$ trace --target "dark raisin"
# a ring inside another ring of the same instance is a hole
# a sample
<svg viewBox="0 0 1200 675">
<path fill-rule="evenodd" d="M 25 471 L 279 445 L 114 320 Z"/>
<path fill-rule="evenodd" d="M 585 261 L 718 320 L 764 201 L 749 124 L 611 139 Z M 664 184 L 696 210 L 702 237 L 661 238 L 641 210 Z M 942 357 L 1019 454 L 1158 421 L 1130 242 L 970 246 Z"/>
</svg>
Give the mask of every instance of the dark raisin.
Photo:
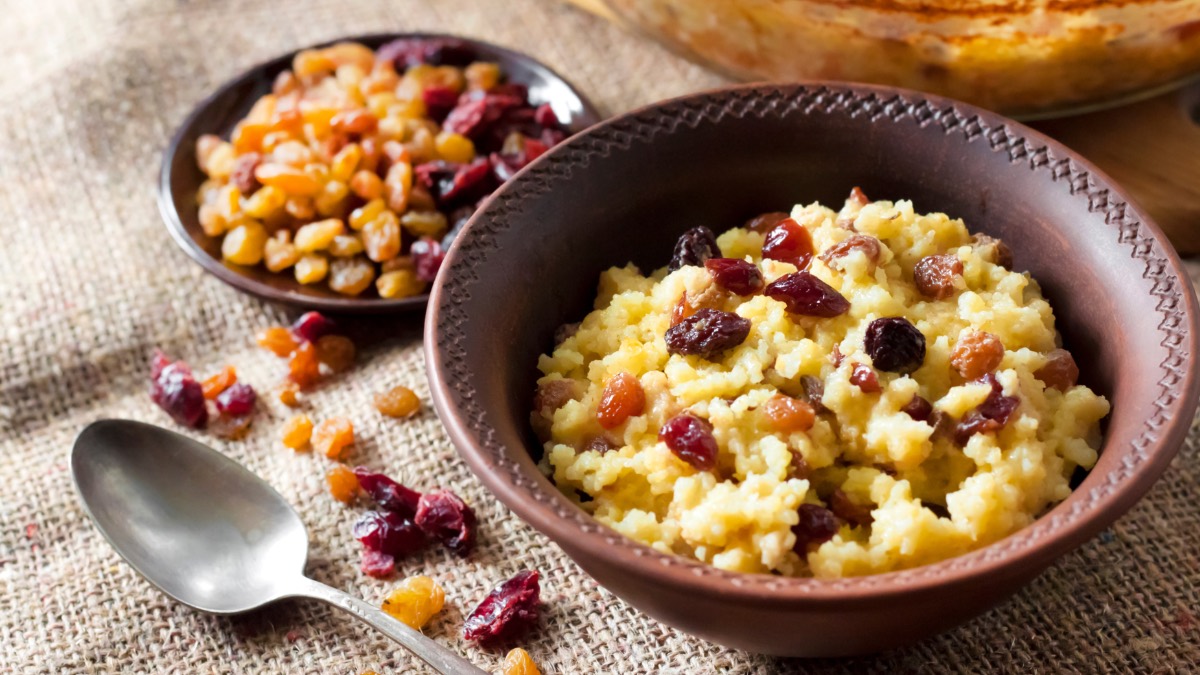
<svg viewBox="0 0 1200 675">
<path fill-rule="evenodd" d="M 849 202 L 860 207 L 867 205 L 870 201 L 860 187 L 854 185 L 848 198 Z"/>
<path fill-rule="evenodd" d="M 464 557 L 469 554 L 474 545 L 475 539 L 476 519 L 473 510 L 455 494 L 444 488 L 423 494 L 420 499 L 414 522 L 425 535 L 440 542 L 457 555 Z"/>
<path fill-rule="evenodd" d="M 955 280 L 963 274 L 963 264 L 955 254 L 942 254 L 928 256 L 920 260 L 914 267 L 914 282 L 918 290 L 923 296 L 937 300 L 945 299 L 953 295 L 957 290 Z"/>
<path fill-rule="evenodd" d="M 705 420 L 688 413 L 683 413 L 667 421 L 659 431 L 659 440 L 666 444 L 672 453 L 698 470 L 707 471 L 715 467 L 718 450 L 718 444 L 712 432 L 712 426 Z"/>
<path fill-rule="evenodd" d="M 445 252 L 442 246 L 438 241 L 428 237 L 422 237 L 411 245 L 410 254 L 413 260 L 417 278 L 423 281 L 431 282 L 435 280 L 438 272 L 445 258 Z"/>
<path fill-rule="evenodd" d="M 994 374 L 989 373 L 978 381 L 991 385 L 991 390 L 987 398 L 978 406 L 961 420 L 954 429 L 954 440 L 960 446 L 965 445 L 974 434 L 981 433 L 991 433 L 999 430 L 1006 426 L 1019 405 L 1019 398 L 1004 395 L 1000 383 Z"/>
<path fill-rule="evenodd" d="M 487 645 L 512 640 L 519 637 L 537 621 L 540 598 L 539 574 L 535 571 L 523 571 L 498 586 L 470 613 L 464 622 L 464 639 Z"/>
<path fill-rule="evenodd" d="M 319 338 L 336 330 L 335 324 L 330 319 L 315 311 L 310 311 L 299 317 L 291 328 L 292 333 L 298 338 L 305 341 L 315 343 Z"/>
<path fill-rule="evenodd" d="M 235 186 L 244 197 L 248 197 L 260 188 L 261 186 L 255 175 L 255 171 L 262 159 L 261 154 L 250 152 L 238 156 L 234 163 L 230 177 L 230 183 Z"/>
<path fill-rule="evenodd" d="M 398 72 L 403 72 L 408 68 L 419 64 L 465 66 L 477 59 L 474 50 L 468 43 L 461 40 L 450 38 L 402 38 L 384 44 L 376 51 L 376 59 L 380 61 L 391 61 Z"/>
<path fill-rule="evenodd" d="M 428 116 L 435 121 L 441 122 L 457 104 L 458 95 L 452 88 L 441 86 L 429 86 L 422 91 L 422 99 Z"/>
<path fill-rule="evenodd" d="M 524 99 L 492 90 L 478 98 L 461 97 L 456 107 L 446 116 L 443 125 L 444 130 L 464 135 L 474 140 L 483 138 L 505 115 L 507 111 L 525 105 Z"/>
<path fill-rule="evenodd" d="M 806 556 L 810 545 L 818 545 L 830 540 L 837 534 L 839 526 L 836 517 L 830 510 L 816 504 L 801 504 L 798 510 L 799 522 L 790 529 L 796 538 L 793 550 L 799 555 Z"/>
<path fill-rule="evenodd" d="M 215 403 L 217 410 L 223 414 L 236 416 L 247 415 L 253 411 L 256 401 L 256 392 L 250 385 L 239 382 L 229 387 L 216 397 Z"/>
<path fill-rule="evenodd" d="M 788 477 L 801 480 L 808 479 L 811 474 L 811 469 L 804 457 L 799 450 L 793 448 L 789 448 L 791 455 L 791 461 L 788 471 Z"/>
<path fill-rule="evenodd" d="M 618 449 L 620 446 L 603 435 L 599 435 L 591 438 L 584 447 L 584 451 L 594 451 L 603 454 Z"/>
<path fill-rule="evenodd" d="M 162 352 L 156 351 L 152 359 L 151 368 L 151 386 L 150 393 L 152 401 L 165 411 L 178 423 L 193 428 L 203 428 L 208 420 L 208 413 L 201 383 L 196 380 L 187 364 L 182 361 L 171 362 Z"/>
<path fill-rule="evenodd" d="M 1065 391 L 1074 386 L 1078 380 L 1079 370 L 1072 356 L 1066 349 L 1055 349 L 1047 354 L 1047 362 L 1034 373 L 1035 377 L 1044 383 L 1047 387 Z"/>
<path fill-rule="evenodd" d="M 854 364 L 851 374 L 849 378 L 850 383 L 856 386 L 865 393 L 877 393 L 882 390 L 876 374 L 870 367 L 863 364 Z"/>
<path fill-rule="evenodd" d="M 836 489 L 828 499 L 829 507 L 833 514 L 844 521 L 855 527 L 862 527 L 870 525 L 874 520 L 869 506 L 860 505 L 851 500 L 841 489 Z"/>
<path fill-rule="evenodd" d="M 722 257 L 715 235 L 708 227 L 698 226 L 687 230 L 677 241 L 669 267 L 669 271 L 674 271 L 686 266 L 699 266 L 704 264 L 709 258 Z"/>
<path fill-rule="evenodd" d="M 705 262 L 705 266 L 715 282 L 724 289 L 736 294 L 744 296 L 752 295 L 759 292 L 766 286 L 762 273 L 757 266 L 744 260 L 731 258 L 711 258 Z"/>
<path fill-rule="evenodd" d="M 374 578 L 387 578 L 391 576 L 395 573 L 395 560 L 394 556 L 375 550 L 364 548 L 362 552 L 360 569 L 363 573 Z"/>
<path fill-rule="evenodd" d="M 557 379 L 545 382 L 539 385 L 535 393 L 533 406 L 534 412 L 547 418 L 552 416 L 554 412 L 571 400 L 575 399 L 578 395 L 575 381 L 570 379 Z"/>
<path fill-rule="evenodd" d="M 399 558 L 420 550 L 425 545 L 425 537 L 420 529 L 410 520 L 398 513 L 390 512 L 368 511 L 352 526 L 352 535 L 362 543 L 365 548 Z"/>
<path fill-rule="evenodd" d="M 814 411 L 818 414 L 828 412 L 828 408 L 825 407 L 822 402 L 824 385 L 822 380 L 816 376 L 812 375 L 804 375 L 800 377 L 800 382 L 803 392 L 804 399 L 813 407 Z"/>
<path fill-rule="evenodd" d="M 961 337 L 956 344 L 951 355 L 951 364 L 964 379 L 971 380 L 977 379 L 994 370 L 1000 365 L 1005 352 L 1002 342 L 993 334 L 981 331 L 972 331 Z"/>
<path fill-rule="evenodd" d="M 983 234 L 977 234 L 972 237 L 973 246 L 979 249 L 981 254 L 995 264 L 1009 270 L 1013 269 L 1014 262 L 1012 250 L 1002 240 Z"/>
<path fill-rule="evenodd" d="M 767 296 L 784 303 L 789 312 L 801 315 L 828 318 L 838 316 L 847 312 L 851 303 L 837 291 L 815 276 L 804 271 L 783 275 L 767 286 L 764 292 Z"/>
<path fill-rule="evenodd" d="M 458 167 L 448 181 L 444 179 L 437 181 L 430 191 L 440 207 L 447 210 L 466 203 L 473 204 L 489 194 L 496 186 L 489 157 L 478 157 L 469 164 Z"/>
<path fill-rule="evenodd" d="M 451 38 L 440 38 L 429 41 L 425 51 L 424 62 L 435 66 L 447 66 L 464 67 L 478 59 L 475 50 L 469 43 L 462 40 Z"/>
<path fill-rule="evenodd" d="M 908 373 L 920 367 L 924 361 L 926 348 L 924 335 L 911 323 L 903 317 L 886 317 L 872 321 L 866 330 L 864 345 L 876 368 L 887 372 Z"/>
<path fill-rule="evenodd" d="M 762 214 L 751 219 L 746 222 L 743 227 L 748 230 L 764 234 L 772 230 L 781 222 L 786 219 L 790 218 L 790 214 L 783 212 L 771 212 Z"/>
<path fill-rule="evenodd" d="M 749 335 L 751 328 L 751 321 L 734 313 L 719 310 L 704 308 L 681 320 L 666 331 L 665 338 L 668 352 L 672 354 L 697 355 L 709 358 L 743 343 Z"/>
<path fill-rule="evenodd" d="M 811 236 L 807 229 L 791 218 L 780 221 L 766 236 L 762 248 L 762 258 L 791 263 L 798 269 L 803 269 L 807 267 L 814 253 L 814 249 Z"/>
<path fill-rule="evenodd" d="M 929 418 L 926 422 L 934 430 L 931 434 L 931 440 L 953 438 L 955 430 L 957 426 L 957 421 L 947 413 L 935 409 L 930 413 Z"/>
<path fill-rule="evenodd" d="M 911 418 L 915 420 L 924 422 L 929 420 L 933 410 L 932 404 L 926 399 L 918 395 L 914 395 L 913 399 L 900 410 L 905 413 Z"/>
<path fill-rule="evenodd" d="M 405 518 L 411 519 L 415 517 L 421 494 L 402 485 L 383 474 L 370 472 L 366 467 L 359 466 L 353 470 L 360 486 L 376 503 L 379 507 L 387 511 L 396 513 Z"/>
<path fill-rule="evenodd" d="M 824 251 L 819 257 L 830 267 L 836 269 L 841 269 L 840 259 L 847 256 L 856 251 L 861 251 L 868 261 L 873 270 L 881 254 L 881 247 L 878 239 L 870 236 L 855 234 Z"/>
</svg>

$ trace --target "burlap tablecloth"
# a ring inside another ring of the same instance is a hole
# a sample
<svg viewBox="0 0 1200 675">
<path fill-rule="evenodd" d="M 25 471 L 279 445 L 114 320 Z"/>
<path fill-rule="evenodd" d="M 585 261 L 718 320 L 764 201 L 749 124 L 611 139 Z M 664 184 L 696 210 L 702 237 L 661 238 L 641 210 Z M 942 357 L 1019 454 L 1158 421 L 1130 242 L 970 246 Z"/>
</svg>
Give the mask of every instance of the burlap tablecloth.
<svg viewBox="0 0 1200 675">
<path fill-rule="evenodd" d="M 147 359 L 156 345 L 207 373 L 228 362 L 261 388 L 278 380 L 281 363 L 251 344 L 255 328 L 290 319 L 284 311 L 240 294 L 206 275 L 174 246 L 161 224 L 153 199 L 160 154 L 175 125 L 212 88 L 251 64 L 296 47 L 353 33 L 444 29 L 527 50 L 561 71 L 610 112 L 720 83 L 716 77 L 583 13 L 547 0 L 193 2 L 156 0 L 2 0 L 0 14 L 0 260 L 0 672 L 293 673 L 425 672 L 403 650 L 353 619 L 314 603 L 290 603 L 233 620 L 202 615 L 164 598 L 123 563 L 86 519 L 72 489 L 66 461 L 73 439 L 85 424 L 100 417 L 127 417 L 169 424 L 146 395 Z M 433 574 L 447 588 L 447 610 L 426 632 L 495 672 L 503 655 L 471 648 L 459 640 L 461 618 L 494 584 L 524 567 L 544 574 L 545 621 L 527 645 L 545 673 L 761 673 L 781 671 L 889 672 L 1186 670 L 1200 666 L 1200 521 L 1196 435 L 1154 491 L 1112 529 L 1056 566 L 1002 607 L 946 635 L 876 658 L 835 661 L 780 660 L 722 649 L 658 624 L 601 589 L 553 545 L 494 501 L 459 460 L 431 410 L 408 422 L 385 421 L 369 407 L 373 391 L 406 383 L 428 401 L 420 349 L 419 317 L 380 319 L 353 328 L 377 336 L 365 341 L 359 367 L 310 397 L 316 415 L 348 414 L 360 432 L 354 460 L 394 473 L 421 489 L 443 484 L 465 495 L 482 518 L 480 550 L 465 562 L 434 548 L 402 565 L 403 572 Z M 227 443 L 204 438 L 269 481 L 296 506 L 311 534 L 310 575 L 374 602 L 392 585 L 360 575 L 349 527 L 358 513 L 330 499 L 322 478 L 326 460 L 285 450 L 277 439 L 285 411 L 273 401 L 246 441 Z"/>
</svg>

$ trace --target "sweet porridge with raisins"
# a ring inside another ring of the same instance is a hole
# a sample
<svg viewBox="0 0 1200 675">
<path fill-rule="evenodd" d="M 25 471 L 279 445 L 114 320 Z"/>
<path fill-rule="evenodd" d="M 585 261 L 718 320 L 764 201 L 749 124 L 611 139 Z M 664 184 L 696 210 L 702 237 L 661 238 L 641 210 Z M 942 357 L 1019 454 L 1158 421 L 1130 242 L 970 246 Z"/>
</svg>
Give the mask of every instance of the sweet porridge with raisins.
<svg viewBox="0 0 1200 675">
<path fill-rule="evenodd" d="M 542 466 L 564 493 L 603 523 L 660 551 L 690 556 L 727 570 L 825 577 L 871 574 L 936 562 L 986 545 L 1017 531 L 1070 493 L 1073 472 L 1094 466 L 1108 401 L 1077 381 L 1079 370 L 1059 340 L 1051 307 L 1030 275 L 1013 270 L 1012 253 L 1001 240 L 970 234 L 963 222 L 939 213 L 918 215 L 909 201 L 869 202 L 857 187 L 839 212 L 816 204 L 762 216 L 718 236 L 699 226 L 680 238 L 670 265 L 646 277 L 633 264 L 603 272 L 594 311 L 561 335 L 553 353 L 542 356 L 532 423 L 546 445 Z"/>
</svg>

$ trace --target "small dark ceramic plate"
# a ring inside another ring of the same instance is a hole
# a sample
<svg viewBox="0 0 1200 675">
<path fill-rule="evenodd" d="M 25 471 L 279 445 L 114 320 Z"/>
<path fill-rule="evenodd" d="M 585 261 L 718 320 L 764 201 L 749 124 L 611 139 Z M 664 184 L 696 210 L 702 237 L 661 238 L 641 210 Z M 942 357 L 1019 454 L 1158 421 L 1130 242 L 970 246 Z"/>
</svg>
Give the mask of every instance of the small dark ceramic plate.
<svg viewBox="0 0 1200 675">
<path fill-rule="evenodd" d="M 1164 235 L 1115 183 L 1077 154 L 1027 127 L 972 106 L 904 90 L 840 83 L 746 86 L 691 95 L 618 116 L 564 142 L 504 186 L 471 218 L 449 252 L 429 303 L 425 347 L 432 397 L 458 451 L 485 485 L 518 515 L 548 536 L 611 592 L 665 623 L 727 646 L 782 655 L 829 656 L 871 652 L 918 640 L 967 620 L 1011 595 L 1061 556 L 1093 537 L 1133 505 L 1166 469 L 1187 435 L 1200 394 L 1196 357 L 1200 344 L 1196 299 L 1186 273 Z M 1002 238 L 1013 250 L 1017 269 L 1031 271 L 1054 308 L 1057 325 L 1083 371 L 1082 380 L 1112 402 L 1099 461 L 1068 498 L 1029 526 L 990 546 L 949 560 L 903 571 L 857 578 L 813 579 L 733 573 L 651 549 L 603 526 L 561 494 L 535 465 L 541 449 L 528 423 L 540 354 L 552 349 L 556 327 L 582 318 L 594 305 L 598 275 L 607 267 L 632 261 L 646 271 L 665 265 L 681 232 L 702 223 L 719 232 L 761 212 L 786 210 L 796 203 L 840 204 L 854 184 L 874 199 L 910 198 L 919 212 L 941 211 L 963 219 L 969 228 Z"/>
<path fill-rule="evenodd" d="M 171 235 L 186 253 L 208 271 L 235 288 L 265 299 L 308 308 L 334 312 L 379 313 L 424 309 L 428 295 L 394 299 L 343 296 L 323 286 L 303 286 L 286 273 L 274 274 L 260 267 L 247 267 L 224 263 L 220 251 L 220 239 L 206 236 L 198 222 L 197 192 L 206 177 L 197 166 L 194 149 L 197 138 L 204 134 L 215 134 L 227 139 L 235 124 L 244 117 L 257 99 L 270 91 L 276 75 L 291 66 L 295 51 L 256 66 L 224 85 L 197 106 L 178 130 L 166 150 L 161 168 L 158 201 L 160 211 Z M 510 81 L 527 85 L 532 104 L 550 103 L 558 116 L 572 132 L 577 132 L 599 121 L 601 117 L 592 104 L 569 83 L 555 72 L 527 55 L 477 40 L 440 34 L 409 33 L 405 34 L 376 34 L 343 38 L 307 48 L 319 48 L 343 41 L 354 41 L 375 49 L 392 40 L 402 38 L 430 39 L 451 38 L 465 42 L 475 49 L 480 59 L 497 62 Z"/>
</svg>

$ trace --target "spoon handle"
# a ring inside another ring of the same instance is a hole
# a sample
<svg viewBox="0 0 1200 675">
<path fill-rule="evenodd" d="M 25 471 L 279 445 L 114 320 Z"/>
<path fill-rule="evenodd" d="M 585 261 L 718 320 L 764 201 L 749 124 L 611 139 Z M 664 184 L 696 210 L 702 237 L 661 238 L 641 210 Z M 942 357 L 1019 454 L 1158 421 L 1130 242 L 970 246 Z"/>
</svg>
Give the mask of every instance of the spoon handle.
<svg viewBox="0 0 1200 675">
<path fill-rule="evenodd" d="M 305 577 L 292 595 L 316 599 L 346 611 L 382 632 L 403 646 L 435 670 L 444 675 L 488 675 L 485 671 L 478 668 L 462 657 L 387 614 L 381 610 L 355 597 L 317 581 Z"/>
</svg>

